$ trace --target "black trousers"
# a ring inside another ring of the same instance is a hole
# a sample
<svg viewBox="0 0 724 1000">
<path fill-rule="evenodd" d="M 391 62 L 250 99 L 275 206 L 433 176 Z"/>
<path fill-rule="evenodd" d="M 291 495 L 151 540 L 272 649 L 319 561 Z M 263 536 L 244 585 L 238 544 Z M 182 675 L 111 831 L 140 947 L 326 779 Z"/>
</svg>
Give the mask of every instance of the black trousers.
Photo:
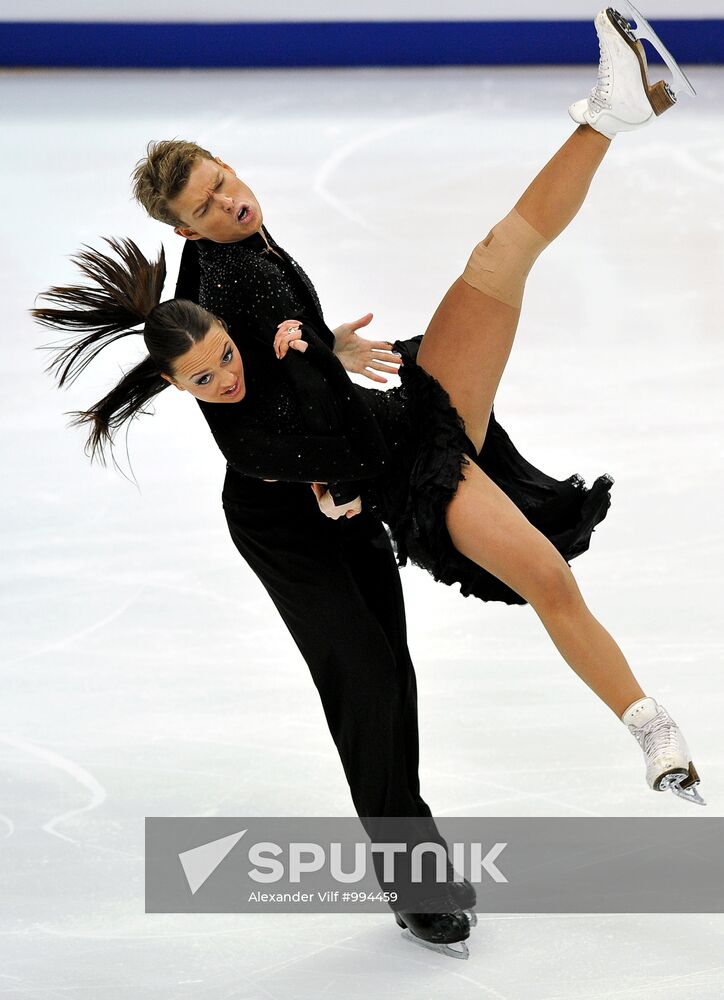
<svg viewBox="0 0 724 1000">
<path fill-rule="evenodd" d="M 309 484 L 270 483 L 240 475 L 227 468 L 222 497 L 228 527 L 235 546 L 264 585 L 310 669 L 348 782 L 355 809 L 373 840 L 379 831 L 363 821 L 365 817 L 420 817 L 420 822 L 411 824 L 422 840 L 433 840 L 446 846 L 420 793 L 416 677 L 408 647 L 403 592 L 397 563 L 383 523 L 365 511 L 351 518 L 334 520 L 322 514 Z"/>
</svg>

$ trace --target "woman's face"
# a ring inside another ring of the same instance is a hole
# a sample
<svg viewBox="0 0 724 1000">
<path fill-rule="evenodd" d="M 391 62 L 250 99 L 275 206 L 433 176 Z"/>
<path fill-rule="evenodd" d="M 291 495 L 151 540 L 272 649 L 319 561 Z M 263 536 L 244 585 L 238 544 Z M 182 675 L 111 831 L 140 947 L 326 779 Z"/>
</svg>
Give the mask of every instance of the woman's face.
<svg viewBox="0 0 724 1000">
<path fill-rule="evenodd" d="M 240 354 L 228 333 L 218 322 L 214 321 L 204 338 L 175 359 L 172 377 L 162 372 L 162 377 L 181 390 L 190 392 L 194 397 L 203 401 L 217 403 L 235 403 L 244 398 L 246 391 L 243 366 Z"/>
</svg>

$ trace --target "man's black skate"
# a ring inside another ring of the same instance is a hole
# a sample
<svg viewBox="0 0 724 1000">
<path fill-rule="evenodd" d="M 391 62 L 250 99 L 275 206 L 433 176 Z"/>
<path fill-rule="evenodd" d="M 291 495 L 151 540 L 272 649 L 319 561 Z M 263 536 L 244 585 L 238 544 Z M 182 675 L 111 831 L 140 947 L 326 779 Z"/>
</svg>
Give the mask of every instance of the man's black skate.
<svg viewBox="0 0 724 1000">
<path fill-rule="evenodd" d="M 394 911 L 396 922 L 405 932 L 402 936 L 414 943 L 457 959 L 465 960 L 469 959 L 469 951 L 465 943 L 470 933 L 470 924 L 466 914 L 460 910 L 452 912 L 437 913 Z M 459 948 L 453 947 L 457 943 Z"/>
</svg>

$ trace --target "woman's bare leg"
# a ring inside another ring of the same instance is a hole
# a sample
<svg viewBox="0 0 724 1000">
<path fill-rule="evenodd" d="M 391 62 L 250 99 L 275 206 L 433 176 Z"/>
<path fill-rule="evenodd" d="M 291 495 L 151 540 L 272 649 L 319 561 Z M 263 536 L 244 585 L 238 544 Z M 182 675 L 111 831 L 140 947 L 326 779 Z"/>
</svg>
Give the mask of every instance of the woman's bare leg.
<svg viewBox="0 0 724 1000">
<path fill-rule="evenodd" d="M 454 282 L 437 309 L 422 340 L 417 357 L 418 364 L 439 380 L 446 390 L 465 423 L 468 435 L 479 451 L 487 431 L 491 407 L 514 340 L 520 314 L 519 308 L 479 290 L 460 277 Z M 536 177 L 516 204 L 515 209 L 524 221 L 546 240 L 554 240 L 574 218 L 584 201 L 594 175 L 610 144 L 610 140 L 588 126 L 580 126 Z"/>
<path fill-rule="evenodd" d="M 480 468 L 472 464 L 464 468 L 465 477 L 447 508 L 446 521 L 455 548 L 512 588 L 532 605 L 565 661 L 619 718 L 629 705 L 645 696 L 617 643 L 589 611 L 566 560 L 497 485 Z M 492 403 L 516 334 L 520 308 L 471 286 L 462 276 L 452 285 L 437 310 L 421 342 L 417 362 L 442 383 L 465 423 L 468 434 L 478 451 L 486 435 Z M 611 142 L 592 128 L 579 127 L 532 182 L 514 207 L 520 217 L 546 240 L 552 241 L 564 230 L 580 209 L 594 176 Z"/>
<path fill-rule="evenodd" d="M 635 701 L 645 696 L 621 650 L 611 636 L 589 610 L 566 561 L 548 539 L 530 523 L 517 506 L 479 467 L 471 463 L 463 469 L 465 477 L 447 508 L 446 522 L 452 541 L 459 551 L 508 585 L 533 607 L 560 653 L 569 665 L 618 717 Z"/>
</svg>

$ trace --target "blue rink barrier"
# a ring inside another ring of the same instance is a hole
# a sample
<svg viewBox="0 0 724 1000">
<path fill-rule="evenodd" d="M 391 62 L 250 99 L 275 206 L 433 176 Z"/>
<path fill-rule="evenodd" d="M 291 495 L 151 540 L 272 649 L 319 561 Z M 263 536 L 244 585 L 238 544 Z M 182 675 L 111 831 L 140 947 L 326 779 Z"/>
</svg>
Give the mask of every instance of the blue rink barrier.
<svg viewBox="0 0 724 1000">
<path fill-rule="evenodd" d="M 598 59 L 596 36 L 590 21 L 336 22 L 252 23 L 140 23 L 0 22 L 0 65 L 19 67 L 85 67 L 122 68 L 185 67 L 189 68 L 480 65 L 588 64 Z M 724 18 L 720 19 L 656 19 L 655 28 L 682 63 L 724 63 Z"/>
</svg>

